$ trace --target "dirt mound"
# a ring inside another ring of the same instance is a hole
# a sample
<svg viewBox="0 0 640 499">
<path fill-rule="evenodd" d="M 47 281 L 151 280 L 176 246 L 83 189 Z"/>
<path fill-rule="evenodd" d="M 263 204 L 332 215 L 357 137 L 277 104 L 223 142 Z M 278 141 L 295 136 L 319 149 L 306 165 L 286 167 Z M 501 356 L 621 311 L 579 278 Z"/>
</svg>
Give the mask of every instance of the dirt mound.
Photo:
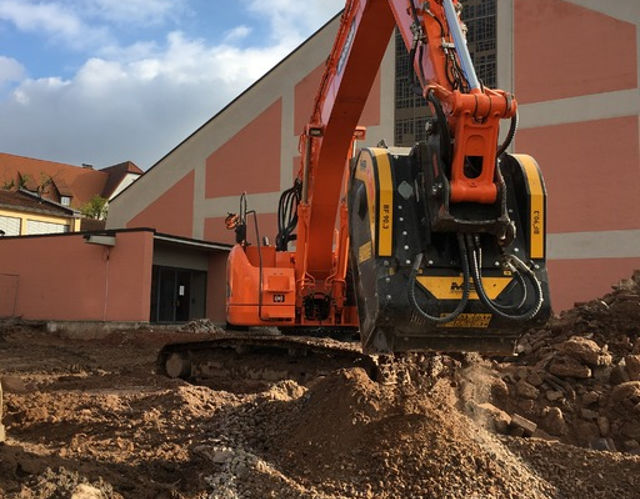
<svg viewBox="0 0 640 499">
<path fill-rule="evenodd" d="M 8 378 L 10 391 L 5 392 L 7 441 L 0 449 L 0 497 L 88 497 L 217 498 L 256 497 L 636 497 L 640 486 L 640 456 L 584 449 L 550 440 L 578 443 L 593 423 L 600 433 L 595 444 L 632 446 L 635 436 L 640 389 L 636 376 L 637 332 L 632 323 L 636 279 L 601 300 L 582 305 L 543 330 L 527 334 L 520 359 L 489 360 L 476 355 L 449 356 L 414 354 L 379 360 L 384 374 L 376 383 L 361 369 L 325 369 L 303 383 L 290 379 L 275 381 L 257 392 L 214 389 L 160 376 L 154 371 L 157 354 L 163 344 L 194 336 L 191 332 L 141 330 L 115 333 L 88 341 L 58 336 L 29 327 L 8 330 L 0 347 L 0 377 Z M 621 307 L 611 318 L 607 314 L 624 302 L 627 318 L 621 317 Z M 527 434 L 547 439 L 510 437 Z"/>
<path fill-rule="evenodd" d="M 604 450 L 620 450 L 640 454 L 640 327 L 640 272 L 635 272 L 633 276 L 614 287 L 613 291 L 600 299 L 579 305 L 563 314 L 544 329 L 528 333 L 519 344 L 520 355 L 515 362 L 503 363 L 494 366 L 508 385 L 508 394 L 497 400 L 496 405 L 510 413 L 523 415 L 548 434 L 564 442 Z"/>
<path fill-rule="evenodd" d="M 362 371 L 356 369 L 340 372 L 321 380 L 286 413 L 287 431 L 279 433 L 269 445 L 272 457 L 285 468 L 288 475 L 327 494 L 378 497 L 413 496 L 499 496 L 544 497 L 554 492 L 554 487 L 536 477 L 493 436 L 476 426 L 454 408 L 455 395 L 448 379 L 443 377 L 428 393 L 417 393 L 411 387 L 381 386 L 371 381 Z"/>
</svg>

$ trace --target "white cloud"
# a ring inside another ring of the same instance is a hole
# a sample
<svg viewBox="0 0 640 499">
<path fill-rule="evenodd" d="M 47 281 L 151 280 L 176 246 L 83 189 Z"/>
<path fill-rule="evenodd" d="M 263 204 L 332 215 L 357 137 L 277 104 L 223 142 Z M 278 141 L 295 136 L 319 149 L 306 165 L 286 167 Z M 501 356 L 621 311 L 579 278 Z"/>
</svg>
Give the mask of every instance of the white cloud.
<svg viewBox="0 0 640 499">
<path fill-rule="evenodd" d="M 124 48 L 105 35 L 102 43 L 93 45 L 90 58 L 69 78 L 52 77 L 21 80 L 25 73 L 17 61 L 0 59 L 0 74 L 18 81 L 9 97 L 0 100 L 0 150 L 25 155 L 78 164 L 84 162 L 105 166 L 130 159 L 146 169 L 277 63 L 307 36 L 342 8 L 343 0 L 310 0 L 306 2 L 287 0 L 243 0 L 245 6 L 263 22 L 268 23 L 271 35 L 259 46 L 239 47 L 238 42 L 247 40 L 251 28 L 242 24 L 226 32 L 221 43 L 212 45 L 201 39 L 195 39 L 179 31 L 168 33 L 164 41 L 139 41 Z M 0 19 L 9 19 L 20 29 L 27 31 L 41 30 L 69 41 L 82 40 L 90 26 L 84 22 L 89 8 L 95 9 L 91 15 L 125 19 L 128 15 L 143 23 L 173 15 L 168 3 L 183 4 L 161 0 L 130 0 L 129 5 L 115 0 L 60 0 L 46 4 L 12 0 L 0 0 Z M 77 17 L 67 8 L 73 4 L 84 5 L 84 17 Z M 149 18 L 141 12 L 145 6 L 150 8 Z M 47 18 L 62 15 L 56 22 Z"/>
<path fill-rule="evenodd" d="M 249 10 L 266 18 L 270 22 L 272 38 L 279 40 L 296 40 L 300 41 L 314 30 L 320 27 L 321 23 L 327 21 L 341 10 L 344 6 L 344 0 L 309 0 L 305 1 L 295 0 L 272 0 L 268 1 L 260 0 L 246 0 Z"/>
<path fill-rule="evenodd" d="M 120 23 L 158 24 L 163 22 L 168 18 L 183 12 L 186 8 L 185 0 L 84 0 L 80 2 L 72 0 L 66 0 L 75 3 L 88 15 L 94 16 L 105 20 Z"/>
<path fill-rule="evenodd" d="M 226 32 L 224 39 L 224 43 L 231 43 L 239 41 L 245 39 L 252 32 L 251 28 L 245 25 L 240 25 Z"/>
<path fill-rule="evenodd" d="M 8 82 L 13 82 L 20 81 L 24 77 L 25 73 L 25 67 L 16 60 L 12 58 L 0 55 L 0 88 L 4 84 Z"/>
<path fill-rule="evenodd" d="M 89 45 L 106 39 L 106 30 L 102 28 L 90 27 L 83 22 L 81 18 L 77 15 L 67 6 L 56 2 L 44 3 L 32 3 L 27 1 L 9 0 L 0 0 L 0 19 L 14 24 L 16 28 L 22 31 L 34 33 L 43 33 L 57 39 L 62 40 L 74 46 Z"/>
<path fill-rule="evenodd" d="M 147 168 L 284 57 L 291 48 L 283 45 L 242 49 L 227 44 L 208 46 L 204 41 L 189 39 L 179 31 L 167 35 L 166 46 L 161 49 L 155 47 L 146 51 L 146 57 L 124 61 L 95 57 L 88 60 L 71 79 L 65 80 L 58 78 L 28 79 L 19 84 L 10 98 L 0 102 L 0 116 L 10 116 L 8 120 L 0 120 L 0 150 L 78 164 L 84 162 L 105 166 L 129 159 Z"/>
</svg>

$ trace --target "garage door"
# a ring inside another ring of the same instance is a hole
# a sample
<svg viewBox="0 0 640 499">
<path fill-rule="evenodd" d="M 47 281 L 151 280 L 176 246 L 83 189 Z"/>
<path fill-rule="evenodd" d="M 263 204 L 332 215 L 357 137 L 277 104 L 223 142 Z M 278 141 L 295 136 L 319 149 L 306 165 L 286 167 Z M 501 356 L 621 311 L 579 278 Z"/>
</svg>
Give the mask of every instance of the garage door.
<svg viewBox="0 0 640 499">
<path fill-rule="evenodd" d="M 0 216 L 0 230 L 4 231 L 5 236 L 15 236 L 20 235 L 20 218 L 4 216 Z"/>
<path fill-rule="evenodd" d="M 61 224 L 46 222 L 31 220 L 27 220 L 27 234 L 30 235 L 40 234 L 57 233 L 61 233 L 68 232 L 68 226 L 64 224 Z"/>
</svg>

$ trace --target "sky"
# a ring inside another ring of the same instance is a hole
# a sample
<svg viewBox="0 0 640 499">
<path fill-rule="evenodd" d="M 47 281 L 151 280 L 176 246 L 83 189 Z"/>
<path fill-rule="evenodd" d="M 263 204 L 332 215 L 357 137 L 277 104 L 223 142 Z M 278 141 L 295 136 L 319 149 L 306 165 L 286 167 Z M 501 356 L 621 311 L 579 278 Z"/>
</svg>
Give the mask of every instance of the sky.
<svg viewBox="0 0 640 499">
<path fill-rule="evenodd" d="M 275 65 L 344 6 L 343 0 L 0 0 L 0 152 L 8 153 L 79 165 L 85 163 L 100 168 L 128 160 L 146 170 Z"/>
</svg>

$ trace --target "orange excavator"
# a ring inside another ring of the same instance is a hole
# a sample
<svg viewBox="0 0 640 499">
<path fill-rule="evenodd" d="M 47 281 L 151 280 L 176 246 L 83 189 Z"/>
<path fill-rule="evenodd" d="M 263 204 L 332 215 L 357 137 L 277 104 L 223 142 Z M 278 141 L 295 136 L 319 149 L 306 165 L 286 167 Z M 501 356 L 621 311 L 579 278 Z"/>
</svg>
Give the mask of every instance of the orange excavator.
<svg viewBox="0 0 640 499">
<path fill-rule="evenodd" d="M 510 353 L 518 336 L 528 327 L 545 322 L 551 313 L 545 259 L 546 192 L 540 170 L 533 157 L 506 152 L 517 129 L 517 101 L 509 92 L 485 87 L 476 75 L 467 45 L 459 0 L 348 0 L 342 15 L 341 24 L 316 97 L 312 115 L 300 139 L 301 164 L 294 186 L 282 193 L 278 213 L 279 230 L 273 246 L 260 238 L 255 212 L 249 210 L 243 194 L 238 215 L 229 215 L 226 228 L 235 229 L 237 243 L 231 250 L 227 267 L 227 322 L 233 326 L 272 326 L 287 334 L 359 334 L 364 353 L 391 353 L 429 350 Z M 357 124 L 392 33 L 397 26 L 413 64 L 412 88 L 427 101 L 433 116 L 426 124 L 426 139 L 409 148 L 377 147 L 356 148 L 367 132 Z M 510 120 L 505 139 L 499 144 L 500 120 Z M 177 362 L 172 372 L 184 373 L 184 362 Z M 248 243 L 252 225 L 256 243 Z"/>
</svg>

